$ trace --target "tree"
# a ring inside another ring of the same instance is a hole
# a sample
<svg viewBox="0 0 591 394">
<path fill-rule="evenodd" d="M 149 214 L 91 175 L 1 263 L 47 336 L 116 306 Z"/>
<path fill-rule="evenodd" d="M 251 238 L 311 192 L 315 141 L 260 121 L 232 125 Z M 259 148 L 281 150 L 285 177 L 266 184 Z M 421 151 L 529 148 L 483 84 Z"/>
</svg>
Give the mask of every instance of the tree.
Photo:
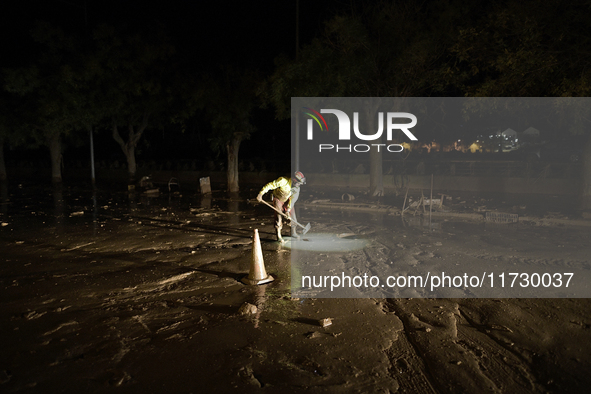
<svg viewBox="0 0 591 394">
<path fill-rule="evenodd" d="M 7 174 L 5 161 L 4 154 L 4 148 L 5 142 L 8 138 L 11 132 L 11 128 L 9 124 L 10 115 L 7 111 L 8 107 L 8 100 L 5 100 L 4 97 L 0 96 L 0 182 L 7 182 Z"/>
<path fill-rule="evenodd" d="M 21 145 L 25 145 L 32 140 L 29 130 L 25 125 L 25 120 L 30 113 L 25 112 L 25 109 L 21 108 L 22 100 L 16 100 L 5 92 L 0 92 L 0 183 L 8 181 L 8 177 L 4 155 L 5 146 L 9 146 L 13 148 Z M 37 147 L 37 142 L 33 140 L 30 145 Z"/>
<path fill-rule="evenodd" d="M 15 130 L 12 124 L 12 120 L 14 119 L 14 115 L 13 108 L 10 108 L 11 101 L 4 91 L 0 91 L 0 183 L 7 181 L 7 176 L 6 165 L 4 155 L 4 147 L 9 138 L 10 137 L 15 135 Z"/>
<path fill-rule="evenodd" d="M 439 64 L 443 62 L 456 20 L 461 17 L 461 13 L 451 14 L 445 10 L 446 1 L 428 2 L 401 1 L 396 3 L 380 2 L 367 6 L 361 11 L 333 17 L 326 23 L 323 35 L 301 49 L 299 59 L 294 61 L 284 57 L 277 59 L 277 68 L 266 84 L 265 99 L 276 108 L 278 119 L 290 117 L 290 97 L 411 97 L 431 94 L 442 89 L 445 84 L 441 82 L 442 70 Z M 370 152 L 370 192 L 372 196 L 384 195 L 382 163 L 382 153 L 374 145 Z M 366 106 L 366 128 L 374 131 L 373 123 L 379 105 Z M 442 13 L 449 17 L 442 18 Z"/>
<path fill-rule="evenodd" d="M 157 126 L 163 121 L 171 95 L 170 85 L 166 83 L 167 67 L 174 50 L 168 43 L 164 35 L 158 32 L 147 41 L 138 34 L 124 36 L 111 27 L 101 26 L 95 30 L 92 37 L 77 38 L 42 22 L 33 33 L 33 37 L 41 46 L 41 55 L 35 65 L 6 71 L 6 89 L 18 95 L 24 115 L 22 125 L 37 142 L 50 148 L 52 167 L 52 179 L 56 182 L 61 182 L 62 146 L 64 138 L 75 136 L 78 131 L 93 132 L 107 118 L 114 138 L 120 145 L 127 159 L 130 178 L 134 179 L 136 171 L 135 148 L 148 125 Z M 122 125 L 127 128 L 127 139 L 122 138 L 119 130 Z"/>
<path fill-rule="evenodd" d="M 540 2 L 533 0 L 509 0 L 494 4 L 490 10 L 461 30 L 456 42 L 451 51 L 456 60 L 454 68 L 448 70 L 450 75 L 468 96 L 511 97 L 519 96 L 526 97 L 587 97 L 591 92 L 591 54 L 588 50 L 591 40 L 591 34 L 588 27 L 591 23 L 590 3 L 584 0 L 575 0 L 565 5 L 555 0 Z M 581 208 L 591 210 L 591 134 L 586 111 L 580 110 L 568 113 L 578 120 L 573 124 L 563 126 L 562 133 L 588 134 L 584 151 Z M 554 115 L 559 116 L 565 107 L 557 100 Z"/>
<path fill-rule="evenodd" d="M 35 63 L 29 66 L 16 69 L 5 70 L 5 91 L 15 94 L 18 110 L 15 114 L 20 116 L 18 129 L 21 133 L 31 137 L 36 143 L 47 146 L 50 152 L 51 159 L 52 179 L 54 183 L 62 183 L 62 149 L 63 139 L 74 131 L 80 112 L 75 99 L 75 92 L 71 83 L 71 72 L 73 61 L 77 52 L 76 42 L 72 37 L 68 37 L 63 31 L 46 23 L 40 23 L 32 33 L 33 38 L 41 45 L 41 53 Z"/>
<path fill-rule="evenodd" d="M 147 127 L 160 127 L 164 121 L 169 120 L 170 103 L 173 95 L 172 86 L 166 82 L 172 78 L 171 68 L 175 49 L 169 44 L 165 34 L 158 31 L 152 35 L 126 34 L 108 26 L 101 26 L 92 34 L 97 44 L 95 62 L 101 70 L 95 82 L 94 89 L 102 92 L 102 102 L 104 111 L 110 119 L 110 128 L 114 139 L 120 146 L 127 160 L 129 179 L 133 182 L 136 175 L 136 148 Z M 120 131 L 123 126 L 126 130 L 125 134 Z"/>
<path fill-rule="evenodd" d="M 223 75 L 218 80 L 209 77 L 204 89 L 207 101 L 204 105 L 204 109 L 210 121 L 212 132 L 210 140 L 212 148 L 217 152 L 226 151 L 227 157 L 227 170 L 228 192 L 239 192 L 239 184 L 238 157 L 240 145 L 243 140 L 248 139 L 255 128 L 251 122 L 252 111 L 257 107 L 256 98 L 256 91 L 258 84 L 258 77 L 256 73 L 251 71 L 240 71 L 230 68 L 225 68 Z"/>
</svg>

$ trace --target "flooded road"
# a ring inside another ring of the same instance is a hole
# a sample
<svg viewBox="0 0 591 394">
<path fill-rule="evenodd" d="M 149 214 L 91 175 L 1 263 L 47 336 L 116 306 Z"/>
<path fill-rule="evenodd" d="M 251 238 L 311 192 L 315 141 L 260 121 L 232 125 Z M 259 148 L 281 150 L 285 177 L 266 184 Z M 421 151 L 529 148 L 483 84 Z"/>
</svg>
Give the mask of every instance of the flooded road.
<svg viewBox="0 0 591 394">
<path fill-rule="evenodd" d="M 302 240 L 281 245 L 273 240 L 273 215 L 268 208 L 247 203 L 256 191 L 235 195 L 217 192 L 207 199 L 193 193 L 167 194 L 150 197 L 141 193 L 16 188 L 4 193 L 0 210 L 1 265 L 0 269 L 2 336 L 0 387 L 3 392 L 111 392 L 115 387 L 124 392 L 386 392 L 580 392 L 590 385 L 591 323 L 589 298 L 468 298 L 467 289 L 456 289 L 438 299 L 411 288 L 390 297 L 386 291 L 348 298 L 292 297 L 292 257 L 305 252 L 305 262 L 312 270 L 367 270 L 375 275 L 386 275 L 394 266 L 398 274 L 424 268 L 431 273 L 454 264 L 482 271 L 501 265 L 561 267 L 589 271 L 590 228 L 551 226 L 503 226 L 444 219 L 425 225 L 425 221 L 388 214 L 319 209 L 303 201 L 298 218 L 313 227 Z M 260 286 L 246 286 L 239 281 L 250 271 L 253 229 L 259 229 L 265 265 L 276 281 Z M 256 306 L 253 314 L 242 314 L 240 307 L 247 303 Z M 332 324 L 324 327 L 318 321 L 330 317 Z"/>
</svg>

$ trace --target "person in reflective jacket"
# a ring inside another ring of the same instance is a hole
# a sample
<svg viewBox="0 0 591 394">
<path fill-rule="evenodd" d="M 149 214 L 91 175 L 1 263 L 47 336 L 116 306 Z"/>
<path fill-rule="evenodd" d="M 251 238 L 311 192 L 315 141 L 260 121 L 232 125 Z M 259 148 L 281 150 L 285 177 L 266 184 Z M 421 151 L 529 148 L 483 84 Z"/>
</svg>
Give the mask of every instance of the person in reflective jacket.
<svg viewBox="0 0 591 394">
<path fill-rule="evenodd" d="M 276 209 L 289 215 L 292 220 L 297 221 L 296 215 L 294 207 L 296 202 L 299 197 L 300 190 L 300 186 L 306 183 L 306 178 L 300 171 L 296 171 L 292 178 L 281 177 L 267 184 L 262 188 L 257 196 L 259 202 L 263 200 L 263 195 L 272 190 L 273 199 L 272 204 Z M 282 215 L 275 212 L 275 228 L 278 241 L 283 242 L 281 233 L 283 224 Z M 299 239 L 295 226 L 291 226 L 291 237 Z"/>
</svg>

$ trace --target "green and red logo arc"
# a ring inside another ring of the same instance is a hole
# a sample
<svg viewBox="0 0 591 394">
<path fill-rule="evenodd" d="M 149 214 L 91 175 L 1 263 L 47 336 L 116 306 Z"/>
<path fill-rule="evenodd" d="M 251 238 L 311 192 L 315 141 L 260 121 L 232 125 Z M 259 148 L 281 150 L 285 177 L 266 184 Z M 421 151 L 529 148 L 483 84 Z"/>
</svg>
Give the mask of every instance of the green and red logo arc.
<svg viewBox="0 0 591 394">
<path fill-rule="evenodd" d="M 308 115 L 316 121 L 322 131 L 323 131 L 325 127 L 328 133 L 328 129 L 326 121 L 320 113 L 311 108 L 306 107 L 302 107 L 306 110 L 310 111 L 312 112 L 308 112 L 304 111 L 304 114 Z M 319 121 L 322 120 L 322 123 Z M 323 126 L 324 123 L 324 128 Z"/>
</svg>

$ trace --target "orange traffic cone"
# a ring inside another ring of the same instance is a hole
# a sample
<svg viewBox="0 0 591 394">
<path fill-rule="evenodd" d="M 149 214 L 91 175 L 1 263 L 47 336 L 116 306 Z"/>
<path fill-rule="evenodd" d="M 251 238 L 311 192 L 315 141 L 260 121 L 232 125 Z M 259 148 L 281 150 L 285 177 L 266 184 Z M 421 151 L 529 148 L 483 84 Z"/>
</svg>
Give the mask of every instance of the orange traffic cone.
<svg viewBox="0 0 591 394">
<path fill-rule="evenodd" d="M 254 229 L 252 255 L 250 270 L 248 277 L 243 278 L 242 282 L 248 285 L 257 285 L 267 283 L 273 281 L 274 279 L 272 276 L 267 274 L 265 269 L 260 241 L 258 231 L 258 229 Z"/>
</svg>

